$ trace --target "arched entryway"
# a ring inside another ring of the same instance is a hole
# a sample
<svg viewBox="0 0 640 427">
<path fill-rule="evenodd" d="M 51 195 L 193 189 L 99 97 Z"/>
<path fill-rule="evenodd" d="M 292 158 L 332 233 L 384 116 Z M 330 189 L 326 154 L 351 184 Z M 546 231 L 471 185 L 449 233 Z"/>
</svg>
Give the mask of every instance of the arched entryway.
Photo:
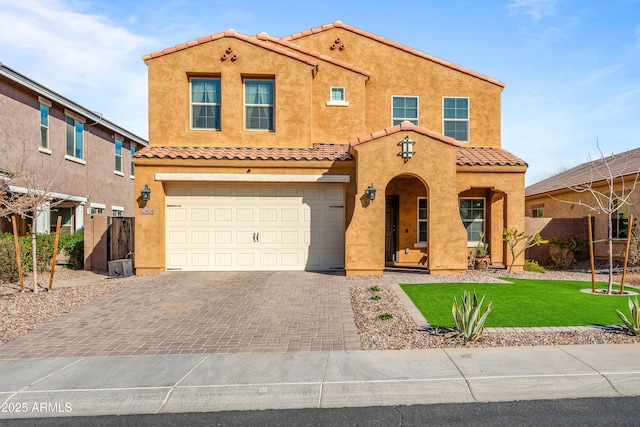
<svg viewBox="0 0 640 427">
<path fill-rule="evenodd" d="M 401 267 L 428 268 L 429 203 L 427 185 L 420 179 L 412 175 L 399 175 L 391 180 L 385 188 L 385 266 L 390 267 Z"/>
</svg>

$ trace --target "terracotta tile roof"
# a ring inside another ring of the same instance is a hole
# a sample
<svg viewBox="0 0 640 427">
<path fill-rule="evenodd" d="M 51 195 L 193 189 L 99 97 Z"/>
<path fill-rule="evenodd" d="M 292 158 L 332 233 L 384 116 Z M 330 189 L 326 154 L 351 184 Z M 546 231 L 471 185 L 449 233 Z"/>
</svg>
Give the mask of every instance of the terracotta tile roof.
<svg viewBox="0 0 640 427">
<path fill-rule="evenodd" d="M 401 122 L 401 124 L 389 127 L 373 133 L 362 136 L 357 138 L 351 139 L 349 143 L 351 147 L 364 143 L 389 135 L 405 131 L 413 131 L 439 140 L 445 143 L 461 147 L 463 146 L 463 144 L 452 138 L 433 131 L 427 128 L 415 125 L 408 121 Z"/>
<path fill-rule="evenodd" d="M 289 50 L 277 45 L 259 39 L 254 36 L 249 36 L 239 33 L 234 30 L 226 30 L 226 31 L 213 34 L 166 49 L 142 56 L 142 59 L 145 61 L 166 55 L 198 45 L 223 38 L 236 38 L 283 55 L 285 55 L 306 63 L 314 67 L 318 65 L 317 61 L 306 54 Z"/>
<path fill-rule="evenodd" d="M 327 24 L 287 36 L 280 38 L 284 41 L 292 41 L 307 36 L 332 29 L 337 28 L 341 28 L 377 41 L 431 61 L 450 68 L 478 78 L 505 88 L 505 83 L 468 69 L 433 56 L 427 54 L 398 43 L 343 23 L 340 21 L 336 21 L 330 24 Z"/>
<path fill-rule="evenodd" d="M 323 61 L 329 62 L 341 67 L 369 77 L 372 74 L 367 70 L 323 54 L 284 40 L 273 36 L 270 36 L 266 33 L 260 33 L 255 36 L 257 39 L 274 43 L 286 48 L 294 50 L 306 55 L 314 57 Z"/>
<path fill-rule="evenodd" d="M 314 144 L 312 148 L 289 148 L 213 147 L 186 147 L 152 146 L 147 147 L 135 153 L 135 158 L 176 159 L 215 160 L 272 160 L 327 161 L 345 161 L 353 160 L 347 145 L 333 144 Z"/>
<path fill-rule="evenodd" d="M 531 185 L 525 189 L 525 197 L 563 190 L 603 180 L 610 176 L 616 178 L 637 174 L 640 169 L 640 148 L 632 150 L 587 162 Z"/>
<path fill-rule="evenodd" d="M 526 162 L 502 148 L 492 147 L 462 147 L 457 154 L 457 166 L 528 166 Z"/>
</svg>

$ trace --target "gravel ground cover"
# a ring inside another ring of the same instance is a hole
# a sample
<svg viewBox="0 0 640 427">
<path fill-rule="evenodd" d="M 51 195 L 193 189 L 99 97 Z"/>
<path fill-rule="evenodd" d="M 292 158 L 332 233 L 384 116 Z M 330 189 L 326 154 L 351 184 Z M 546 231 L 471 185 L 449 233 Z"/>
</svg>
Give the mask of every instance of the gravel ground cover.
<svg viewBox="0 0 640 427">
<path fill-rule="evenodd" d="M 457 340 L 446 336 L 445 331 L 423 330 L 413 319 L 390 284 L 379 283 L 379 300 L 372 300 L 371 281 L 348 280 L 351 299 L 362 350 L 410 349 L 455 347 L 463 345 Z M 35 294 L 30 291 L 31 281 L 25 277 L 26 292 L 21 293 L 17 284 L 0 283 L 0 345 L 26 334 L 30 331 L 106 293 L 135 281 L 136 277 L 114 279 L 97 277 L 95 282 L 85 286 L 65 287 L 57 286 L 64 281 L 92 273 L 57 268 L 52 292 L 42 291 Z M 520 346 L 572 344 L 625 343 L 640 343 L 640 337 L 629 336 L 619 328 L 575 328 L 571 330 L 555 332 L 517 331 L 487 331 L 480 339 L 465 345 L 471 347 Z M 474 271 L 462 276 L 429 276 L 438 282 L 480 282 L 499 282 L 505 271 L 491 272 Z M 583 271 L 552 271 L 545 274 L 524 272 L 514 272 L 512 277 L 521 277 L 566 280 L 582 280 L 590 282 L 592 275 Z M 627 285 L 640 285 L 640 274 L 634 273 L 627 276 Z M 378 315 L 388 312 L 394 316 L 387 320 L 381 320 Z M 48 283 L 48 273 L 40 276 L 40 283 Z M 606 275 L 597 275 L 597 281 L 606 280 Z"/>
<path fill-rule="evenodd" d="M 461 342 L 444 331 L 425 329 L 418 326 L 398 297 L 395 290 L 388 284 L 377 285 L 381 291 L 373 292 L 369 289 L 371 284 L 353 281 L 350 289 L 352 305 L 363 351 L 364 350 L 382 349 L 386 350 L 399 349 L 448 348 L 462 346 Z M 581 344 L 640 343 L 640 337 L 631 336 L 619 328 L 576 327 L 561 331 L 511 330 L 488 330 L 477 340 L 463 345 L 469 347 L 494 347 Z M 431 277 L 439 282 L 499 282 L 505 275 L 505 271 L 471 271 L 466 275 L 440 275 Z M 534 278 L 553 280 L 583 280 L 589 283 L 584 288 L 591 287 L 591 273 L 579 271 L 550 271 L 546 273 L 513 272 L 511 277 Z M 640 284 L 640 273 L 627 274 L 625 285 Z M 379 314 L 392 313 L 393 318 L 386 320 L 380 319 Z M 600 274 L 596 276 L 596 281 L 607 281 L 607 275 Z M 376 294 L 381 298 L 376 300 L 370 298 Z"/>
</svg>

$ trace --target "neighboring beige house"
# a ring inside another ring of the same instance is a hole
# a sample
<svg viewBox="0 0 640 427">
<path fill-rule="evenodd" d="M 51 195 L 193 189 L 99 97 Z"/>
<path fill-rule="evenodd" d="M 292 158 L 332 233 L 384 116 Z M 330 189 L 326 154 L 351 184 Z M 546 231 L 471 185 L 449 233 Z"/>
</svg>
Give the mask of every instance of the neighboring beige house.
<svg viewBox="0 0 640 427">
<path fill-rule="evenodd" d="M 525 216 L 533 218 L 582 218 L 582 230 L 587 230 L 587 216 L 592 215 L 592 227 L 595 255 L 598 259 L 607 257 L 607 243 L 603 240 L 608 238 L 608 215 L 598 208 L 598 204 L 591 192 L 581 190 L 589 186 L 595 191 L 605 195 L 609 194 L 610 187 L 609 182 L 614 182 L 613 189 L 617 196 L 630 195 L 626 203 L 614 197 L 614 203 L 619 204 L 620 208 L 610 215 L 612 220 L 613 252 L 614 256 L 624 251 L 629 229 L 629 215 L 632 214 L 636 219 L 640 213 L 640 182 L 636 182 L 640 168 L 640 148 L 587 162 L 527 187 L 526 191 Z M 587 233 L 575 229 L 566 231 L 572 234 L 584 235 Z M 556 230 L 556 234 L 564 234 Z"/>
<path fill-rule="evenodd" d="M 503 227 L 523 229 L 525 162 L 501 148 L 500 117 L 502 82 L 337 21 L 280 39 L 263 33 L 251 36 L 225 31 L 144 56 L 149 78 L 149 146 L 135 154 L 136 177 L 136 265 L 138 274 L 177 270 L 345 270 L 347 275 L 381 274 L 386 266 L 426 267 L 432 273 L 461 273 L 467 270 L 469 252 L 485 232 L 493 264 L 504 264 L 508 261 L 502 237 Z M 142 200 L 144 188 L 150 190 L 148 203 Z"/>
<path fill-rule="evenodd" d="M 145 140 L 106 119 L 100 114 L 78 104 L 0 63 L 0 175 L 12 191 L 18 194 L 26 190 L 11 184 L 10 175 L 22 168 L 36 170 L 41 182 L 50 181 L 54 184 L 47 191 L 55 202 L 53 209 L 46 209 L 37 216 L 37 232 L 55 232 L 58 216 L 62 217 L 61 233 L 71 233 L 85 228 L 85 268 L 97 270 L 107 270 L 106 241 L 103 235 L 107 216 L 134 216 L 133 188 L 134 184 L 134 167 L 131 159 L 134 152 L 147 145 Z M 12 226 L 6 218 L 0 218 L 0 232 L 12 232 Z M 22 219 L 18 225 L 20 235 L 28 231 L 31 220 Z M 93 260 L 94 247 L 102 253 L 99 260 Z"/>
</svg>

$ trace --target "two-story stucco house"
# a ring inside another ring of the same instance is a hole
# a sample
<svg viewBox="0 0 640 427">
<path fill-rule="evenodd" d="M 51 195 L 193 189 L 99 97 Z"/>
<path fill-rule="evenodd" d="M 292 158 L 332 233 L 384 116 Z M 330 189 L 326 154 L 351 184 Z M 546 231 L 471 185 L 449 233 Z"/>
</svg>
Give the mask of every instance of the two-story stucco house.
<svg viewBox="0 0 640 427">
<path fill-rule="evenodd" d="M 135 151 L 147 145 L 147 141 L 108 120 L 100 114 L 78 104 L 5 65 L 0 63 L 0 177 L 12 192 L 18 195 L 30 190 L 14 182 L 20 170 L 27 171 L 34 179 L 32 190 L 45 191 L 52 201 L 51 205 L 36 216 L 36 230 L 40 233 L 55 232 L 58 217 L 62 217 L 61 232 L 69 234 L 88 227 L 85 237 L 85 267 L 89 269 L 107 270 L 106 240 L 103 236 L 108 216 L 134 216 L 134 169 L 132 158 Z M 22 235 L 29 230 L 31 219 L 21 218 L 17 229 Z M 12 226 L 7 218 L 0 218 L 0 232 L 12 232 Z M 101 254 L 99 263 L 92 263 L 92 254 L 97 245 Z M 99 229 L 92 230 L 97 222 Z"/>
<path fill-rule="evenodd" d="M 136 211 L 136 262 L 138 274 L 177 270 L 345 270 L 347 275 L 381 274 L 387 265 L 420 266 L 434 274 L 466 272 L 469 252 L 484 234 L 494 265 L 507 263 L 502 237 L 504 227 L 523 229 L 525 162 L 501 148 L 500 119 L 501 82 L 351 26 L 336 22 L 279 39 L 262 33 L 251 37 L 229 30 L 144 56 L 149 76 L 149 146 L 135 154 L 136 192 L 140 206 Z M 142 189 L 150 190 L 148 202 L 142 202 Z"/>
</svg>

